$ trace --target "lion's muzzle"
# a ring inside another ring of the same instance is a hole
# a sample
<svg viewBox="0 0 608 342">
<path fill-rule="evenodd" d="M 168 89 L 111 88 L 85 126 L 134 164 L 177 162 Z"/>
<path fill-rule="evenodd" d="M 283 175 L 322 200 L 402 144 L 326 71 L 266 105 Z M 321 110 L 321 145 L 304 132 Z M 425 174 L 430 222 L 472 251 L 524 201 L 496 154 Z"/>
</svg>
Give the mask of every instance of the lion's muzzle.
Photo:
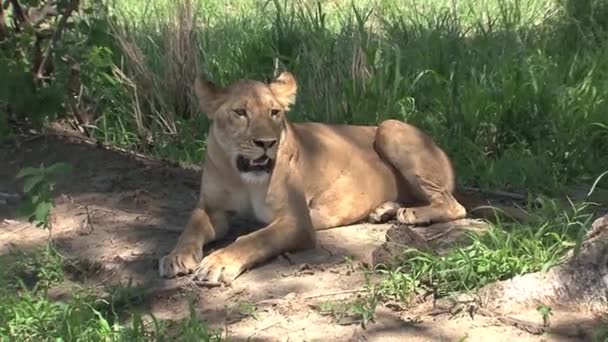
<svg viewBox="0 0 608 342">
<path fill-rule="evenodd" d="M 237 156 L 236 162 L 236 166 L 239 171 L 243 173 L 252 172 L 263 172 L 270 173 L 274 166 L 274 160 L 270 158 L 265 154 L 259 158 L 253 159 L 249 159 L 241 155 Z"/>
</svg>

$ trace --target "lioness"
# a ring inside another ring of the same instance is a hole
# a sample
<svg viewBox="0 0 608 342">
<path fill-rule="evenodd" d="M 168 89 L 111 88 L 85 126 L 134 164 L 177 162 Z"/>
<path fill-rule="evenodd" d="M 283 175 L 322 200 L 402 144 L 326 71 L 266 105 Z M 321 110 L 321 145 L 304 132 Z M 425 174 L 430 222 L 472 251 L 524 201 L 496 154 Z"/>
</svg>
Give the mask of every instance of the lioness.
<svg viewBox="0 0 608 342">
<path fill-rule="evenodd" d="M 317 123 L 290 123 L 285 114 L 296 100 L 297 83 L 292 73 L 283 72 L 277 79 L 267 84 L 259 81 L 241 80 L 223 89 L 197 79 L 193 86 L 201 108 L 211 120 L 203 169 L 199 201 L 172 252 L 159 261 L 160 276 L 170 277 L 194 272 L 195 279 L 229 282 L 254 265 L 284 252 L 310 248 L 315 245 L 315 231 L 355 223 L 368 217 L 379 222 L 388 213 L 404 224 L 426 224 L 463 218 L 467 211 L 453 196 L 454 172 L 448 157 L 428 136 L 413 126 L 396 120 L 387 120 L 375 126 L 333 125 Z M 251 216 L 264 223 L 265 227 L 239 238 L 228 246 L 202 258 L 203 245 L 224 236 L 228 229 L 226 213 L 230 211 Z"/>
</svg>

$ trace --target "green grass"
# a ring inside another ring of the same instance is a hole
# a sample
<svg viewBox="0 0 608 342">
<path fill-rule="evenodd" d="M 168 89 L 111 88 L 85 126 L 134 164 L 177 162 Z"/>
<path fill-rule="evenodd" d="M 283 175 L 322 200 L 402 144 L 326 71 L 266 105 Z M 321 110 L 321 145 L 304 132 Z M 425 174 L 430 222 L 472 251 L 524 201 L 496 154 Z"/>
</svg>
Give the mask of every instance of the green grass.
<svg viewBox="0 0 608 342">
<path fill-rule="evenodd" d="M 608 149 L 608 2 L 601 0 L 462 0 L 398 1 L 394 0 L 262 1 L 235 0 L 151 1 L 87 1 L 83 2 L 91 9 L 77 15 L 83 28 L 80 58 L 84 96 L 94 100 L 97 115 L 91 125 L 94 136 L 105 142 L 178 161 L 199 162 L 203 157 L 208 122 L 198 109 L 191 90 L 192 80 L 200 75 L 222 85 L 243 78 L 268 79 L 278 67 L 294 72 L 299 82 L 298 102 L 289 116 L 293 121 L 375 124 L 391 117 L 414 123 L 431 134 L 453 159 L 460 184 L 531 191 L 555 194 L 574 184 L 605 186 Z M 485 284 L 524 273 L 545 270 L 559 262 L 566 251 L 577 246 L 591 219 L 579 204 L 564 209 L 547 200 L 540 209 L 533 209 L 537 219 L 525 224 L 498 223 L 486 235 L 474 237 L 474 243 L 441 256 L 415 251 L 408 252 L 398 267 L 377 269 L 382 279 L 359 304 L 346 307 L 368 319 L 378 297 L 408 301 L 420 291 L 430 289 L 443 295 L 458 291 L 472 291 Z M 177 328 L 162 322 L 144 320 L 139 312 L 120 312 L 132 298 L 127 294 L 100 298 L 84 291 L 61 303 L 50 300 L 45 289 L 63 280 L 63 261 L 50 249 L 35 252 L 36 257 L 17 257 L 22 282 L 0 287 L 0 338 L 13 340 L 45 338 L 70 340 L 81 333 L 93 340 L 172 340 L 177 330 L 183 340 L 216 338 L 192 315 Z M 0 94 L 15 92 L 0 84 Z M 0 123 L 7 118 L 0 110 Z"/>
<path fill-rule="evenodd" d="M 374 285 L 377 295 L 408 302 L 421 292 L 430 291 L 440 296 L 444 296 L 459 292 L 473 291 L 489 283 L 510 278 L 527 273 L 540 271 L 544 272 L 561 262 L 567 251 L 578 248 L 586 231 L 591 225 L 593 215 L 587 203 L 576 205 L 566 208 L 557 205 L 555 201 L 545 200 L 540 207 L 531 211 L 531 221 L 524 223 L 501 223 L 493 225 L 488 232 L 482 235 L 472 235 L 472 243 L 465 247 L 454 248 L 444 255 L 440 255 L 414 250 L 407 250 L 399 259 L 398 266 L 388 267 L 380 264 L 376 270 L 381 276 L 381 281 Z"/>
<path fill-rule="evenodd" d="M 608 7 L 598 0 L 474 1 L 390 1 L 292 1 L 193 1 L 191 7 L 155 0 L 146 5 L 130 0 L 112 5 L 112 32 L 105 41 L 108 48 L 105 62 L 92 61 L 91 66 L 106 65 L 110 76 L 95 84 L 94 90 L 105 105 L 103 113 L 94 123 L 96 136 L 108 142 L 137 149 L 171 159 L 198 163 L 204 154 L 207 121 L 199 114 L 190 90 L 190 83 L 197 74 L 224 85 L 241 78 L 267 79 L 273 74 L 275 63 L 296 73 L 300 87 L 298 102 L 291 115 L 291 120 L 373 124 L 392 117 L 412 122 L 432 134 L 453 158 L 461 184 L 556 192 L 571 184 L 590 182 L 608 167 L 604 157 L 608 152 L 608 118 L 603 107 L 608 97 L 608 18 Z"/>
<path fill-rule="evenodd" d="M 138 294 L 142 291 L 129 286 L 114 286 L 106 288 L 106 294 L 101 295 L 86 287 L 75 286 L 68 299 L 60 300 L 52 299 L 48 290 L 53 286 L 64 287 L 63 281 L 66 262 L 56 249 L 50 246 L 27 252 L 17 252 L 0 258 L 0 340 L 5 341 L 194 341 L 221 341 L 220 335 L 208 329 L 205 324 L 198 319 L 192 302 L 190 308 L 190 316 L 183 320 L 174 322 L 160 321 L 139 311 L 136 306 L 142 300 Z"/>
<path fill-rule="evenodd" d="M 431 294 L 437 298 L 463 293 L 473 293 L 488 284 L 532 272 L 544 272 L 564 261 L 564 257 L 568 251 L 578 252 L 583 238 L 590 227 L 594 216 L 592 203 L 577 204 L 570 202 L 570 207 L 565 207 L 552 200 L 543 198 L 536 208 L 528 208 L 530 216 L 526 222 L 502 222 L 498 219 L 485 234 L 469 234 L 471 244 L 455 245 L 444 253 L 427 252 L 404 246 L 401 255 L 397 255 L 389 264 L 378 264 L 372 269 L 366 269 L 364 273 L 365 277 L 364 292 L 354 300 L 329 301 L 320 305 L 319 310 L 322 314 L 328 314 L 339 320 L 353 315 L 363 322 L 373 321 L 376 307 L 379 302 L 396 300 L 407 305 L 414 303 L 422 297 Z"/>
<path fill-rule="evenodd" d="M 19 250 L 14 250 L 8 255 L 0 258 L 0 262 L 3 266 L 1 271 L 3 287 L 18 288 L 22 286 L 29 288 L 36 286 L 43 288 L 47 288 L 62 282 L 64 279 L 64 258 L 58 251 L 50 245 L 39 247 L 31 251 L 26 252 Z"/>
</svg>

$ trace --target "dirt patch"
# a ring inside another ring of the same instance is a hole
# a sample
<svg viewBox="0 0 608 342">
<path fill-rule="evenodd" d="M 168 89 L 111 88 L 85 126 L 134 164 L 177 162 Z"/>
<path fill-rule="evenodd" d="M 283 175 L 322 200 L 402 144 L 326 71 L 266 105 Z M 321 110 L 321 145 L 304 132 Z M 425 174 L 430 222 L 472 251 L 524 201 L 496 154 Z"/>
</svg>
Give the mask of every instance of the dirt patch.
<svg viewBox="0 0 608 342">
<path fill-rule="evenodd" d="M 57 185 L 56 207 L 52 216 L 55 240 L 63 252 L 91 267 L 88 276 L 93 283 L 119 284 L 130 281 L 146 290 L 146 308 L 160 319 L 179 319 L 188 315 L 188 299 L 194 299 L 199 316 L 213 327 L 222 329 L 234 340 L 334 340 L 377 341 L 406 340 L 410 341 L 457 340 L 466 336 L 468 341 L 494 340 L 553 341 L 582 340 L 577 330 L 592 323 L 593 317 L 558 311 L 553 312 L 553 325 L 564 327 L 559 334 L 536 336 L 502 324 L 494 317 L 442 314 L 434 314 L 430 311 L 398 310 L 388 305 L 379 305 L 375 321 L 363 329 L 354 320 L 351 325 L 339 322 L 315 309 L 315 305 L 328 300 L 356 298 L 366 281 L 361 265 L 369 262 L 373 251 L 384 242 L 389 225 L 361 224 L 319 232 L 317 249 L 280 256 L 242 275 L 230 286 L 204 288 L 197 286 L 185 277 L 171 280 L 158 278 L 157 260 L 171 250 L 197 199 L 199 186 L 199 170 L 130 156 L 90 145 L 49 136 L 26 141 L 18 149 L 13 146 L 0 146 L 0 193 L 6 194 L 0 204 L 0 254 L 7 253 L 10 248 L 28 248 L 45 243 L 47 233 L 14 217 L 21 184 L 15 180 L 16 173 L 23 167 L 62 161 L 74 165 L 74 172 L 66 179 L 61 179 Z M 240 233 L 254 228 L 253 223 L 234 221 L 235 232 L 227 239 L 206 249 L 206 253 L 224 245 Z M 520 312 L 529 319 L 540 321 L 541 315 L 532 310 Z M 472 199 L 469 205 L 480 201 Z"/>
</svg>

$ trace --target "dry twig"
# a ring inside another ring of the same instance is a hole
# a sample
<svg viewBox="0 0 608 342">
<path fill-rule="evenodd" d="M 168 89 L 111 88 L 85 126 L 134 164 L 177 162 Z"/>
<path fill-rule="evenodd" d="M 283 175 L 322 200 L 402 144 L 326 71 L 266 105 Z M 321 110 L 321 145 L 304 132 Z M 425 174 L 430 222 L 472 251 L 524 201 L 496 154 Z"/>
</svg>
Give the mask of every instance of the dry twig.
<svg viewBox="0 0 608 342">
<path fill-rule="evenodd" d="M 58 23 L 56 28 L 54 32 L 48 47 L 39 66 L 35 77 L 39 80 L 43 79 L 44 77 L 43 73 L 45 69 L 51 54 L 55 45 L 60 38 L 69 18 L 76 9 L 77 9 L 79 2 L 78 0 L 71 0 Z"/>
</svg>

